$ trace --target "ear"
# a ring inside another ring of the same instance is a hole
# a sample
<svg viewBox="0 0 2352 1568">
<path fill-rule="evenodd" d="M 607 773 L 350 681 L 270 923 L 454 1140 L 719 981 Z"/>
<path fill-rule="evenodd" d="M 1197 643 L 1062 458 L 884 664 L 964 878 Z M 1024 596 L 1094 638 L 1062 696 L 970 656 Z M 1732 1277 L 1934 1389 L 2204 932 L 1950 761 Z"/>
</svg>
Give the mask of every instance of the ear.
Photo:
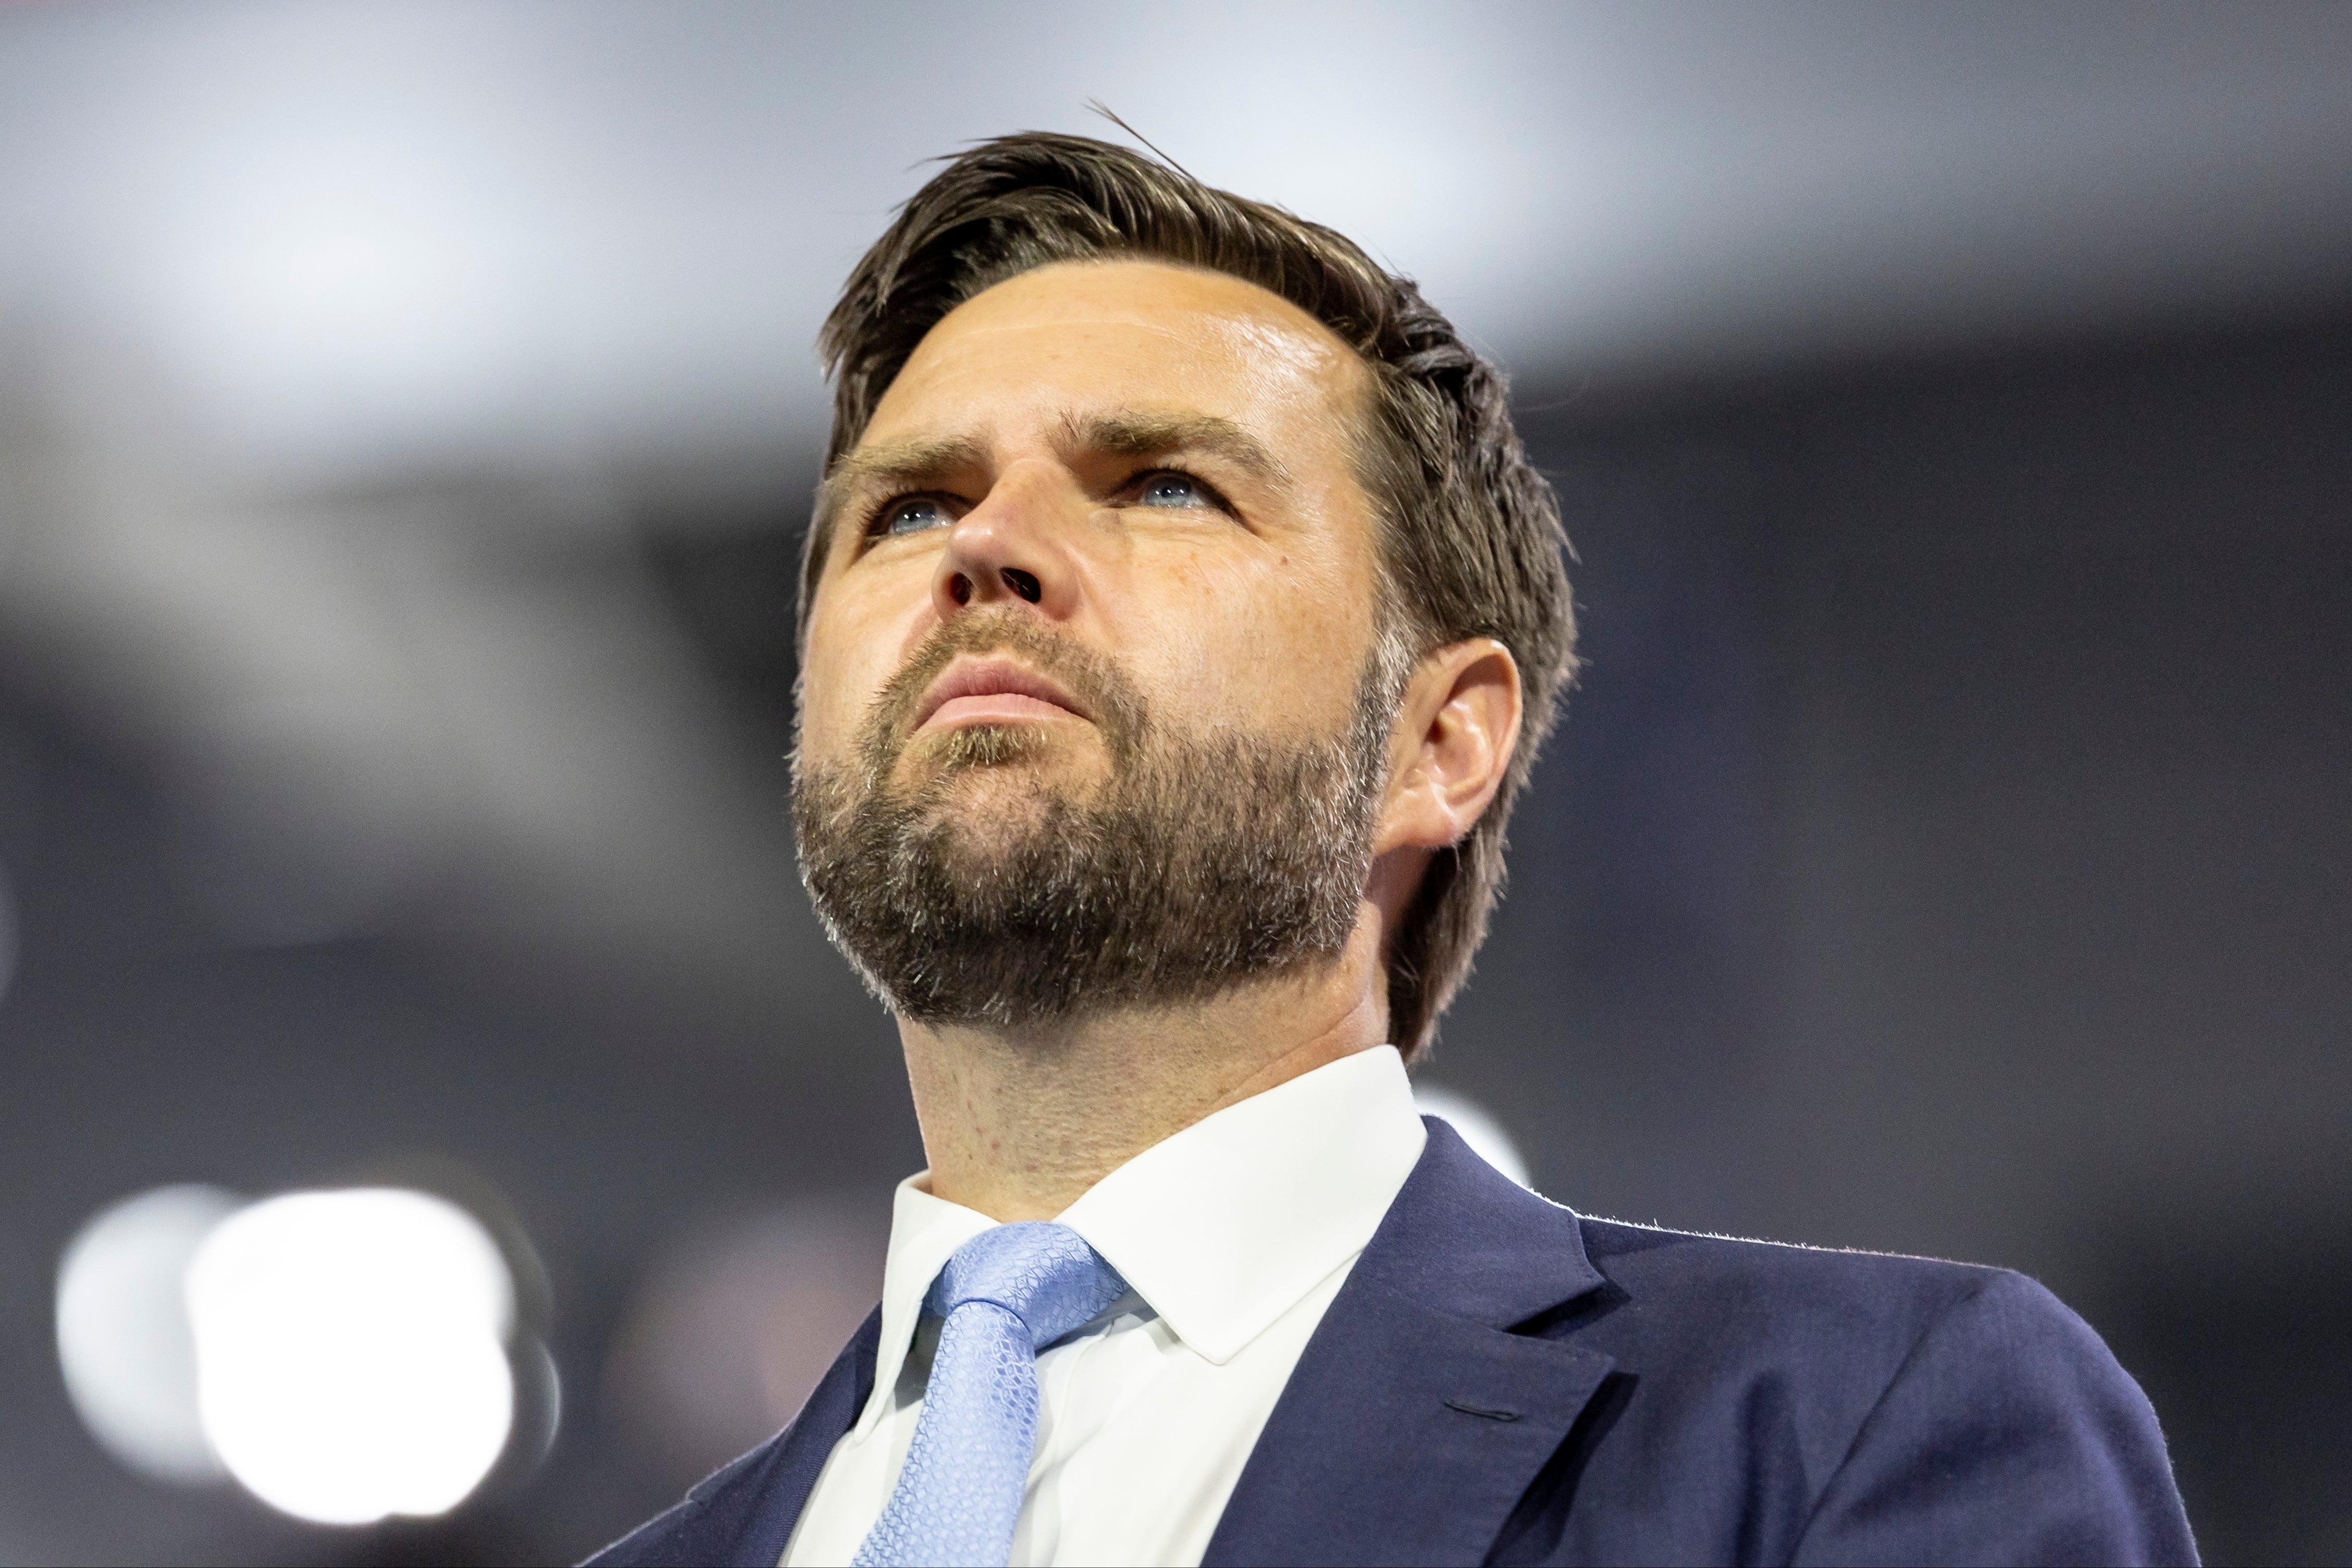
<svg viewBox="0 0 2352 1568">
<path fill-rule="evenodd" d="M 1454 844 L 1470 831 L 1501 787 L 1517 741 L 1522 708 L 1519 672 L 1508 649 L 1491 638 L 1474 638 L 1444 646 L 1423 657 L 1410 681 L 1391 737 L 1390 777 L 1374 844 L 1376 855 L 1398 849 L 1440 850 Z"/>
</svg>

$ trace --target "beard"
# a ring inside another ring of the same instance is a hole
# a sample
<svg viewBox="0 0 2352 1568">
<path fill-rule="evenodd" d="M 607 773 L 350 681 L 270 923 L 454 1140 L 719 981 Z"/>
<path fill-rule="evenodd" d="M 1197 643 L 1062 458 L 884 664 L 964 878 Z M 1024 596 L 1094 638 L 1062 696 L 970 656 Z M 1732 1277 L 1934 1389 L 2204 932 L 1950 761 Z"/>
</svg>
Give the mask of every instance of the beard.
<svg viewBox="0 0 2352 1568">
<path fill-rule="evenodd" d="M 828 936 L 886 1006 L 908 1019 L 1012 1029 L 1088 1013 L 1181 1003 L 1336 958 L 1352 934 L 1368 873 L 1397 682 L 1368 669 L 1348 729 L 1329 738 L 1288 738 L 1229 731 L 1183 735 L 1160 720 L 1118 666 L 1017 612 L 973 612 L 940 626 L 876 698 L 849 763 L 813 767 L 795 758 L 793 810 L 803 880 Z M 913 737 L 913 712 L 930 684 L 959 653 L 1013 653 L 1064 685 L 1093 716 L 1108 750 L 1108 775 L 1090 789 L 1060 789 L 1027 765 L 1045 757 L 1056 738 L 1030 725 L 989 725 Z"/>
</svg>

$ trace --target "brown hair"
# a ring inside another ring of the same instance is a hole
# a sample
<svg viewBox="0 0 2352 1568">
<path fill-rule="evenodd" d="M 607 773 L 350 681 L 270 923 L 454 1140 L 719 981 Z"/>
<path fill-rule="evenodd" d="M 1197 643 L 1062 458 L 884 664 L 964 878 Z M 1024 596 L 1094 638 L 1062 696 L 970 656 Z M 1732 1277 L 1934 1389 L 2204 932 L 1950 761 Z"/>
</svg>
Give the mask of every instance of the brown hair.
<svg viewBox="0 0 2352 1568">
<path fill-rule="evenodd" d="M 1179 170 L 1113 144 L 1066 135 L 1033 131 L 989 141 L 945 162 L 855 267 L 818 340 L 835 397 L 827 471 L 859 441 L 881 396 L 928 331 L 959 304 L 1013 276 L 1053 263 L 1124 258 L 1156 260 L 1222 272 L 1263 287 L 1309 312 L 1363 357 L 1375 384 L 1359 474 L 1381 517 L 1381 627 L 1410 658 L 1465 637 L 1491 636 L 1513 652 L 1525 688 L 1517 747 L 1496 800 L 1463 841 L 1433 861 L 1386 956 L 1391 1039 L 1410 1060 L 1427 1045 L 1439 1015 L 1467 975 L 1504 877 L 1505 825 L 1575 667 L 1573 615 L 1556 497 L 1528 461 L 1509 417 L 1504 377 L 1465 344 L 1410 280 L 1389 274 L 1347 237 L 1280 209 L 1209 187 Z M 803 629 L 825 554 L 829 519 L 819 515 L 805 549 L 799 597 Z"/>
</svg>

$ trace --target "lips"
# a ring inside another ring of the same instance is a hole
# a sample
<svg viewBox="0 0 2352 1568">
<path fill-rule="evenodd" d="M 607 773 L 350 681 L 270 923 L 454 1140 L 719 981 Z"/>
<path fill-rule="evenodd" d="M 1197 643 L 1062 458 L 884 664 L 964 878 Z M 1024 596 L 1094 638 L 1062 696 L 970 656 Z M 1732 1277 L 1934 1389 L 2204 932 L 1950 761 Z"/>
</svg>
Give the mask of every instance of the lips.
<svg viewBox="0 0 2352 1568">
<path fill-rule="evenodd" d="M 919 730 L 936 722 L 942 727 L 962 723 L 1009 722 L 1062 716 L 1091 719 L 1093 716 L 1062 686 L 1024 664 L 1004 657 L 974 658 L 959 656 L 932 684 L 915 711 L 914 728 Z"/>
</svg>

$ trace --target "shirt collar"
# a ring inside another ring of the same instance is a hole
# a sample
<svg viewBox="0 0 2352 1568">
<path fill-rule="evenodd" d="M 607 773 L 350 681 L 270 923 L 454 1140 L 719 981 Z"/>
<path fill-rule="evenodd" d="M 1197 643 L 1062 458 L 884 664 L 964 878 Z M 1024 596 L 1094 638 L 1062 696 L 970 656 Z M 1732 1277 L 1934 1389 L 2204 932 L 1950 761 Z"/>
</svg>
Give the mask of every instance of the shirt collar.
<svg viewBox="0 0 2352 1568">
<path fill-rule="evenodd" d="M 1366 1245 L 1419 1158 L 1425 1137 L 1401 1057 L 1393 1047 L 1382 1046 L 1339 1059 L 1208 1116 L 1143 1152 L 1102 1179 L 1057 1218 L 1100 1252 L 1192 1352 L 1223 1365 Z M 874 1393 L 857 1426 L 862 1435 L 889 1405 L 929 1286 L 956 1248 L 997 1222 L 922 1189 L 928 1171 L 898 1184 L 887 1256 Z"/>
</svg>

